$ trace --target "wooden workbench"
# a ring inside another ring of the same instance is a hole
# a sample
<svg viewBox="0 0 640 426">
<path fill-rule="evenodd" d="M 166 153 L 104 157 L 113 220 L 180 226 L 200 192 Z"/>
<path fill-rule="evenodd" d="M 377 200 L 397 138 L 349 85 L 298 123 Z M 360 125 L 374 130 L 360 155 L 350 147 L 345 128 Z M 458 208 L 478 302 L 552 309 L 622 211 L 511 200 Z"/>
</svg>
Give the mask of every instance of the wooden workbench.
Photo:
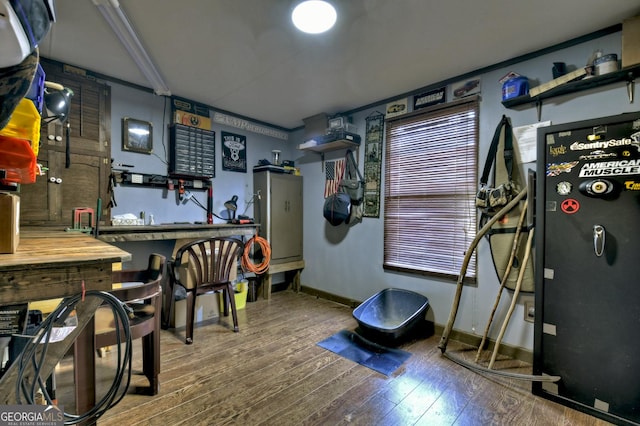
<svg viewBox="0 0 640 426">
<path fill-rule="evenodd" d="M 83 289 L 106 291 L 111 290 L 112 283 L 111 276 L 113 262 L 129 261 L 131 256 L 128 252 L 82 233 L 42 228 L 21 228 L 20 233 L 20 241 L 17 252 L 12 254 L 0 254 L 0 304 L 7 305 L 70 296 L 82 293 Z M 77 304 L 78 327 L 63 341 L 49 345 L 45 364 L 42 368 L 42 376 L 47 378 L 75 341 L 77 350 L 75 356 L 76 372 L 94 371 L 95 356 L 93 333 L 93 314 L 102 301 L 95 297 L 88 297 L 85 301 Z M 86 379 L 75 385 L 76 405 L 79 413 L 85 412 L 95 404 L 95 374 L 85 374 Z M 15 362 L 0 380 L 0 405 L 16 404 L 15 383 L 18 375 Z M 27 381 L 34 376 L 27 374 Z"/>
<path fill-rule="evenodd" d="M 64 297 L 80 293 L 82 280 L 84 280 L 86 290 L 111 290 L 111 266 L 113 262 L 127 261 L 131 259 L 131 255 L 119 248 L 93 238 L 82 233 L 44 228 L 21 228 L 20 233 L 20 242 L 17 252 L 12 254 L 0 254 L 0 303 L 5 305 L 23 302 Z"/>
<path fill-rule="evenodd" d="M 120 242 L 143 241 L 195 239 L 212 237 L 253 236 L 256 232 L 256 230 L 259 225 L 255 224 L 238 225 L 232 224 L 163 224 L 161 225 L 123 226 L 108 226 L 99 228 L 99 234 L 98 238 L 102 241 L 113 243 Z"/>
</svg>

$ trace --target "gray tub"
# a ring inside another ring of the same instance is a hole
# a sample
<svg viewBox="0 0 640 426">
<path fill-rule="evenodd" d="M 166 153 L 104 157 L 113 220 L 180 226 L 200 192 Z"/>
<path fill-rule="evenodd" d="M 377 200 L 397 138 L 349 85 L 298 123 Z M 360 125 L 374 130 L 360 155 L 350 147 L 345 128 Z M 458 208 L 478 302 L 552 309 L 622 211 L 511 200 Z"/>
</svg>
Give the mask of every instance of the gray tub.
<svg viewBox="0 0 640 426">
<path fill-rule="evenodd" d="M 386 343 L 398 340 L 408 335 L 419 325 L 424 322 L 426 312 L 429 306 L 429 301 L 425 296 L 408 290 L 392 288 L 388 288 L 377 293 L 366 300 L 353 310 L 353 316 L 356 320 L 363 335 L 374 342 L 381 341 Z"/>
</svg>

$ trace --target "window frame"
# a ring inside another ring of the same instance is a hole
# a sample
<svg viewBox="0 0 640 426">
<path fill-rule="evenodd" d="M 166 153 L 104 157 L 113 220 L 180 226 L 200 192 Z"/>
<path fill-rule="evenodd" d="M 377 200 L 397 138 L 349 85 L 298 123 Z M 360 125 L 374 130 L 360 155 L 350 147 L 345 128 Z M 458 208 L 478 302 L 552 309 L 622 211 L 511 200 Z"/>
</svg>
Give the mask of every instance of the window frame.
<svg viewBox="0 0 640 426">
<path fill-rule="evenodd" d="M 422 109 L 386 120 L 385 139 L 384 242 L 383 269 L 457 280 L 466 251 L 477 232 L 478 215 L 475 203 L 478 181 L 479 129 L 479 96 L 472 96 L 459 100 Z M 462 124 L 457 128 L 464 131 L 464 141 L 459 144 L 464 150 L 464 157 L 453 166 L 443 162 L 443 150 L 434 154 L 434 160 L 423 163 L 433 148 L 441 148 L 443 143 L 462 140 L 437 129 L 456 115 L 462 118 L 469 114 L 472 121 Z M 426 211 L 444 218 L 440 223 L 449 223 L 452 219 L 456 226 L 462 224 L 462 232 L 451 231 L 447 234 L 447 225 L 440 226 L 435 222 L 426 222 L 415 215 Z M 477 258 L 475 252 L 469 262 L 463 282 L 475 284 L 477 275 Z M 421 152 L 402 155 L 402 147 L 415 140 L 416 144 L 411 146 Z M 442 232 L 443 238 L 422 237 L 419 233 L 434 230 Z M 428 126 L 435 134 L 417 133 L 419 126 Z M 456 179 L 463 174 L 461 185 L 451 185 L 451 176 Z M 424 255 L 428 251 L 434 253 L 435 260 L 425 260 Z M 445 169 L 452 167 L 456 172 L 445 173 Z M 411 208 L 401 206 L 403 202 L 410 202 Z M 451 253 L 455 254 L 452 260 L 444 259 Z M 422 173 L 431 167 L 431 174 Z M 448 185 L 452 187 L 451 192 L 446 191 Z M 443 177 L 438 178 L 437 173 L 442 173 Z M 434 176 L 434 167 L 439 168 Z M 406 129 L 406 134 L 402 133 L 401 128 Z M 403 167 L 403 160 L 409 165 Z M 407 181 L 414 181 L 409 187 Z M 426 184 L 431 190 L 424 190 Z M 445 212 L 452 216 L 442 216 Z M 458 208 L 450 207 L 454 203 Z"/>
</svg>

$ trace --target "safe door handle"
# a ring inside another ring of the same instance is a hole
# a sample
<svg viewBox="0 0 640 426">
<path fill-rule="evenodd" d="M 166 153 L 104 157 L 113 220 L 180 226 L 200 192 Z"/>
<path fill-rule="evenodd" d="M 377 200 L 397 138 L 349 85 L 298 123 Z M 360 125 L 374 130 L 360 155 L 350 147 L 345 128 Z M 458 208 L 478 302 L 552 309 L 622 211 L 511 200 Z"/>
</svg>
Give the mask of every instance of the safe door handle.
<svg viewBox="0 0 640 426">
<path fill-rule="evenodd" d="M 595 256 L 600 257 L 604 253 L 605 243 L 605 236 L 606 232 L 604 227 L 600 225 L 593 225 L 593 237 Z"/>
</svg>

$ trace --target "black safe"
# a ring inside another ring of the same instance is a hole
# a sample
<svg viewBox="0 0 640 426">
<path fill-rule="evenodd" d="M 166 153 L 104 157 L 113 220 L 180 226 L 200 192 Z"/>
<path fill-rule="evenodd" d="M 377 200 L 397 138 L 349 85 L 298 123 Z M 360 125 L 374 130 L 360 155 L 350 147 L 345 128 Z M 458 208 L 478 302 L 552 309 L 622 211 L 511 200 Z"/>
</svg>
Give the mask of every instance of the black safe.
<svg viewBox="0 0 640 426">
<path fill-rule="evenodd" d="M 536 186 L 536 260 L 534 374 L 561 376 L 560 381 L 553 383 L 533 383 L 533 393 L 617 424 L 640 425 L 640 112 L 539 128 Z"/>
</svg>

